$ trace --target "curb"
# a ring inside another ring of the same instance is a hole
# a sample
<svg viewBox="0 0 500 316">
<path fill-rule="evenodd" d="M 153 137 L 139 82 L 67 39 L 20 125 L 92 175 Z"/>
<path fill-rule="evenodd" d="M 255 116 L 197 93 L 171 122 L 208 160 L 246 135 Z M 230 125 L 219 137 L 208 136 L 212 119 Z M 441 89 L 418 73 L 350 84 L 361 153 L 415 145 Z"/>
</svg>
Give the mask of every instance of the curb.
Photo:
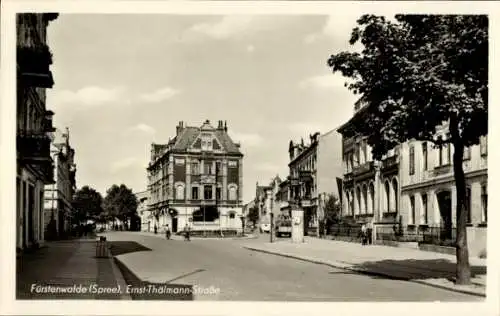
<svg viewBox="0 0 500 316">
<path fill-rule="evenodd" d="M 395 280 L 399 280 L 411 282 L 451 291 L 470 295 L 482 297 L 486 297 L 486 293 L 480 293 L 463 289 L 458 289 L 448 286 L 434 283 L 423 280 L 415 280 L 408 278 L 396 277 L 387 273 L 382 272 L 363 270 L 365 269 L 354 268 L 352 264 L 345 264 L 343 265 L 338 263 L 336 264 L 330 262 L 326 262 L 322 260 L 313 259 L 299 256 L 286 254 L 247 246 L 242 247 L 248 250 L 270 254 L 313 263 L 351 271 L 367 275 L 379 276 Z"/>
<path fill-rule="evenodd" d="M 118 267 L 115 261 L 115 260 L 119 260 L 116 257 L 110 254 L 110 250 L 108 248 L 109 260 L 111 261 L 112 271 L 113 269 L 113 274 L 117 283 L 117 284 L 120 288 L 127 289 L 127 285 L 124 278 L 122 273 Z M 132 298 L 130 294 L 126 292 L 126 290 L 120 294 L 120 300 L 132 300 Z"/>
</svg>

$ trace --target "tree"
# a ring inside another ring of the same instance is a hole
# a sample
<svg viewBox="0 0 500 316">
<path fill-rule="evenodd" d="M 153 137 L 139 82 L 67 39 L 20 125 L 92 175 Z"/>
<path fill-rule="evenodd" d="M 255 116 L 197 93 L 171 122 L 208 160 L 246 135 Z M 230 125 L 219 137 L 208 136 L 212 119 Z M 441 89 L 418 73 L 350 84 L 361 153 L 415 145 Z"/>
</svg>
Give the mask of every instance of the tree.
<svg viewBox="0 0 500 316">
<path fill-rule="evenodd" d="M 345 85 L 360 97 L 355 105 L 361 108 L 348 133 L 365 136 L 375 159 L 380 159 L 389 150 L 399 144 L 413 139 L 432 142 L 435 146 L 454 145 L 453 166 L 457 197 L 457 238 L 456 243 L 457 271 L 456 284 L 470 284 L 470 269 L 468 255 L 466 229 L 466 186 L 463 165 L 464 147 L 479 144 L 481 136 L 487 135 L 488 109 L 488 16 L 481 15 L 396 15 L 394 23 L 380 16 L 364 15 L 357 22 L 358 26 L 352 30 L 350 45 L 360 42 L 364 47 L 361 53 L 343 52 L 333 55 L 328 60 L 328 66 L 354 82 Z M 442 127 L 447 131 L 445 137 L 440 137 L 438 131 Z"/>
<path fill-rule="evenodd" d="M 340 205 L 339 200 L 336 195 L 330 194 L 326 197 L 325 202 L 325 210 L 324 208 L 325 216 L 325 224 L 328 223 L 336 223 L 340 221 L 341 219 L 341 209 Z"/>
<path fill-rule="evenodd" d="M 137 211 L 138 203 L 136 196 L 133 194 L 132 190 L 128 188 L 123 184 L 119 185 L 114 185 L 106 191 L 107 193 L 103 203 L 105 211 L 109 215 L 114 219 L 118 218 L 122 221 L 128 223 L 129 220 L 134 217 Z"/>
<path fill-rule="evenodd" d="M 259 210 L 258 206 L 253 206 L 249 209 L 248 216 L 248 220 L 253 223 L 254 227 L 259 219 Z"/>
<path fill-rule="evenodd" d="M 73 199 L 72 203 L 74 211 L 74 217 L 76 222 L 80 223 L 90 218 L 95 219 L 103 212 L 102 205 L 103 200 L 101 194 L 94 189 L 88 186 L 84 186 L 79 190 L 77 190 Z"/>
</svg>

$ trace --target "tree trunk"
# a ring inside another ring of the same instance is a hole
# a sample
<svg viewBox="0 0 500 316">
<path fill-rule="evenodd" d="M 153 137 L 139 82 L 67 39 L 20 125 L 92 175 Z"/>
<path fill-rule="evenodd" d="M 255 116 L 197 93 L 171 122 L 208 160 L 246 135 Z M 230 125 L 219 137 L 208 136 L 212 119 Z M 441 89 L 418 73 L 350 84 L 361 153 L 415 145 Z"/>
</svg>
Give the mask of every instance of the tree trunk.
<svg viewBox="0 0 500 316">
<path fill-rule="evenodd" d="M 463 168 L 463 161 L 464 145 L 458 134 L 458 127 L 455 119 L 450 119 L 450 131 L 452 135 L 453 143 L 454 147 L 453 162 L 454 175 L 456 187 L 457 204 L 456 205 L 457 226 L 456 233 L 456 256 L 457 260 L 456 273 L 456 284 L 470 284 L 471 276 L 467 243 L 467 232 L 466 228 L 467 220 L 466 193 L 466 187 L 465 176 Z"/>
</svg>

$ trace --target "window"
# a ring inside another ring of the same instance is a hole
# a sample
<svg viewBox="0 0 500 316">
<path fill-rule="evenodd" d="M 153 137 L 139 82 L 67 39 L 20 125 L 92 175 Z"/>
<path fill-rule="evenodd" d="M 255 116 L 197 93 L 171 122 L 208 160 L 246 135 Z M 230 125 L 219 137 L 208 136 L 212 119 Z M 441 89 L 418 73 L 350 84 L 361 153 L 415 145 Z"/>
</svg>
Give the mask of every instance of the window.
<svg viewBox="0 0 500 316">
<path fill-rule="evenodd" d="M 427 170 L 428 170 L 428 147 L 427 142 L 423 142 L 422 145 L 422 149 L 423 163 L 423 167 L 424 171 Z"/>
<path fill-rule="evenodd" d="M 465 146 L 467 147 L 464 147 L 463 159 L 464 161 L 472 159 L 471 158 L 471 148 L 469 146 Z"/>
<path fill-rule="evenodd" d="M 184 165 L 185 161 L 184 159 L 176 158 L 175 160 L 175 164 L 178 165 Z"/>
<path fill-rule="evenodd" d="M 204 161 L 203 168 L 204 166 L 204 173 L 205 175 L 209 175 L 214 173 L 213 166 L 211 161 Z"/>
<path fill-rule="evenodd" d="M 375 205 L 374 187 L 374 184 L 372 183 L 370 183 L 369 190 L 371 204 L 368 210 L 370 212 L 368 213 L 373 213 L 373 212 Z"/>
<path fill-rule="evenodd" d="M 409 151 L 409 174 L 412 175 L 415 173 L 415 157 L 414 146 L 410 146 Z"/>
<path fill-rule="evenodd" d="M 229 215 L 230 220 L 231 219 L 234 219 L 235 217 L 235 213 L 231 212 Z"/>
<path fill-rule="evenodd" d="M 390 202 L 390 186 L 388 181 L 386 181 L 385 184 L 385 192 L 386 198 L 385 196 L 386 206 L 386 212 L 389 212 Z"/>
<path fill-rule="evenodd" d="M 221 193 L 221 189 L 222 188 L 218 187 L 216 189 L 216 198 L 217 200 L 221 200 L 222 198 Z"/>
<path fill-rule="evenodd" d="M 192 187 L 192 188 L 191 192 L 192 190 L 191 198 L 194 200 L 198 200 L 199 198 L 199 188 L 197 187 Z"/>
<path fill-rule="evenodd" d="M 482 214 L 482 222 L 487 223 L 487 188 L 485 184 L 481 186 L 481 196 Z"/>
<path fill-rule="evenodd" d="M 365 184 L 363 187 L 363 213 L 368 213 L 368 194 L 367 187 Z"/>
<path fill-rule="evenodd" d="M 228 161 L 228 167 L 233 168 L 237 167 L 238 164 L 237 161 L 233 160 L 229 160 L 231 161 Z"/>
<path fill-rule="evenodd" d="M 237 199 L 237 188 L 235 186 L 231 186 L 230 188 L 229 186 L 229 200 L 233 201 Z"/>
<path fill-rule="evenodd" d="M 422 196 L 423 218 L 423 223 L 426 224 L 428 223 L 428 207 L 427 194 L 423 194 Z"/>
<path fill-rule="evenodd" d="M 222 172 L 222 163 L 220 161 L 216 161 L 216 174 L 221 174 Z"/>
<path fill-rule="evenodd" d="M 414 196 L 410 196 L 410 215 L 409 224 L 415 224 L 415 216 L 416 218 L 415 209 L 415 198 Z"/>
<path fill-rule="evenodd" d="M 481 137 L 480 138 L 480 150 L 481 156 L 483 156 L 487 155 L 487 136 L 483 136 Z"/>
<path fill-rule="evenodd" d="M 213 196 L 212 198 L 212 186 L 210 185 L 205 185 L 204 188 L 204 199 L 207 200 L 212 200 Z"/>
<path fill-rule="evenodd" d="M 396 179 L 394 178 L 392 181 L 393 199 L 393 203 L 395 208 L 394 207 L 394 212 L 398 212 L 399 211 L 398 196 L 398 184 Z"/>
<path fill-rule="evenodd" d="M 176 186 L 176 199 L 180 200 L 184 199 L 184 186 L 181 184 L 180 184 Z"/>
<path fill-rule="evenodd" d="M 471 189 L 472 188 L 468 187 L 466 189 L 466 196 L 465 205 L 467 217 L 466 216 L 467 222 L 467 223 L 471 223 Z"/>
<path fill-rule="evenodd" d="M 193 162 L 191 165 L 192 170 L 191 171 L 192 174 L 195 175 L 199 175 L 200 173 L 199 162 Z"/>
</svg>

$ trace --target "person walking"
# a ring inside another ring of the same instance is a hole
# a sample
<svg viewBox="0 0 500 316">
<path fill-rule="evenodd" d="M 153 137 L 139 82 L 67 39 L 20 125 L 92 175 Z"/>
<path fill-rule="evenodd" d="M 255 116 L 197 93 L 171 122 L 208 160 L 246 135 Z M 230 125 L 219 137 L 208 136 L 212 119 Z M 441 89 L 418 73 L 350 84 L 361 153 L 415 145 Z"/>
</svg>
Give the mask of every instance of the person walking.
<svg viewBox="0 0 500 316">
<path fill-rule="evenodd" d="M 167 223 L 165 232 L 166 234 L 166 239 L 169 240 L 171 236 L 171 232 L 168 224 Z"/>
<path fill-rule="evenodd" d="M 185 241 L 190 241 L 190 233 L 188 224 L 186 222 L 186 224 L 184 228 Z"/>
<path fill-rule="evenodd" d="M 371 245 L 373 241 L 373 224 L 371 220 L 367 225 L 367 236 L 368 244 Z"/>
<path fill-rule="evenodd" d="M 363 224 L 361 228 L 361 232 L 362 244 L 363 246 L 366 245 L 367 241 L 367 228 L 366 224 Z"/>
</svg>

